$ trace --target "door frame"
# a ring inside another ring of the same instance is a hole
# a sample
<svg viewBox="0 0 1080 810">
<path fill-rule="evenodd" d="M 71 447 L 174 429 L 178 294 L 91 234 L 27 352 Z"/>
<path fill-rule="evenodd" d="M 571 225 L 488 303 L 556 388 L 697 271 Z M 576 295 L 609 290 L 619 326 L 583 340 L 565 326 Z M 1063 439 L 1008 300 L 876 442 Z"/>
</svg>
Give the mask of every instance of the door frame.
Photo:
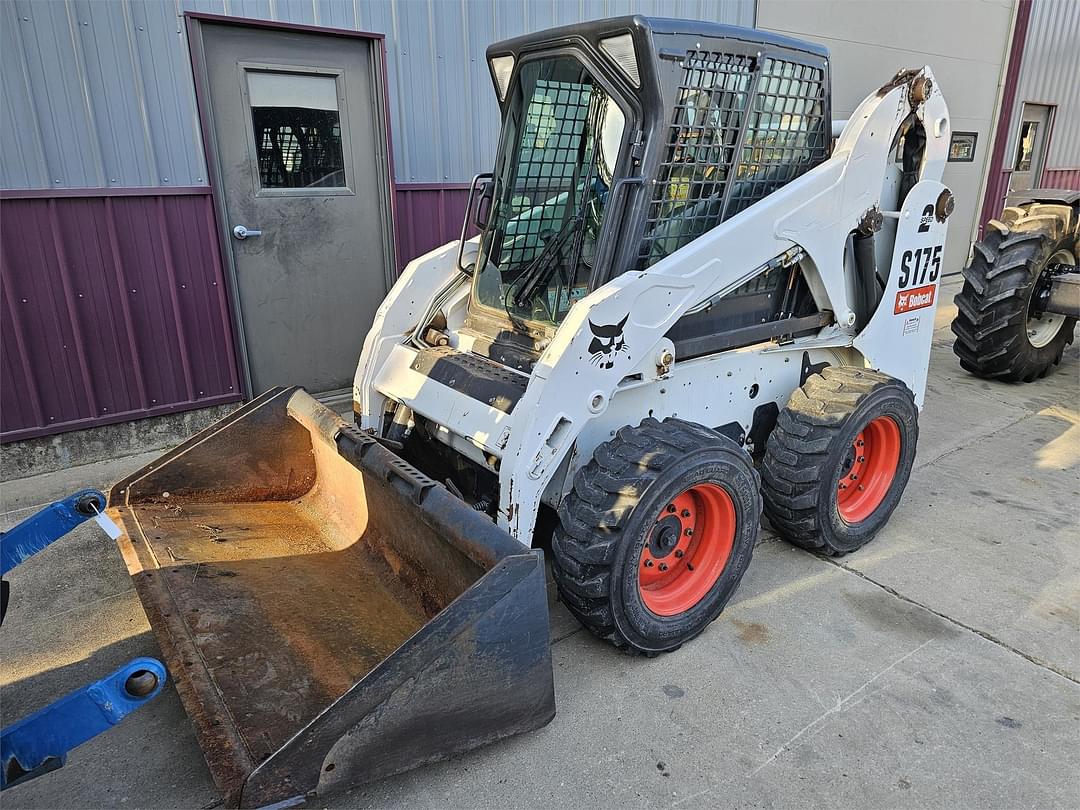
<svg viewBox="0 0 1080 810">
<path fill-rule="evenodd" d="M 396 281 L 396 192 L 393 162 L 385 35 L 380 33 L 316 26 L 192 11 L 184 11 L 184 19 L 193 76 L 197 111 L 213 204 L 219 253 L 224 267 L 234 341 L 240 366 L 240 383 L 245 400 L 254 397 L 247 341 L 244 328 L 236 266 L 223 190 L 223 176 L 210 96 L 210 84 L 205 55 L 203 24 L 207 23 L 315 34 L 365 40 L 371 43 L 371 66 L 375 103 L 376 130 L 384 133 L 383 148 L 376 157 L 376 168 L 383 176 L 378 186 L 385 190 L 379 205 L 383 222 L 384 275 L 387 291 Z"/>
<path fill-rule="evenodd" d="M 1013 167 L 1010 173 L 1009 193 L 1011 193 L 1011 173 L 1015 171 L 1016 153 L 1023 128 L 1024 120 L 1024 110 L 1026 106 L 1042 107 L 1047 110 L 1047 121 L 1045 137 L 1043 144 L 1042 165 L 1038 168 L 1038 176 L 1034 178 L 1034 189 L 1042 188 L 1042 184 L 1051 145 L 1054 126 L 1058 107 L 1056 103 L 1024 99 L 1019 102 L 1019 114 L 1014 132 L 1013 150 L 1011 155 L 1005 155 L 1010 160 L 1009 165 Z"/>
</svg>

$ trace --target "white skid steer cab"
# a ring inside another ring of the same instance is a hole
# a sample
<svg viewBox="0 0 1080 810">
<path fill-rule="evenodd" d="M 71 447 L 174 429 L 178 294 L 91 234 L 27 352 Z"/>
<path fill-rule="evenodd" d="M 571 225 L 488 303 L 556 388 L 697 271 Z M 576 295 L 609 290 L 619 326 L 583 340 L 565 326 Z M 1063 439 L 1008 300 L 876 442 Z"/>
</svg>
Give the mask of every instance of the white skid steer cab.
<svg viewBox="0 0 1080 810">
<path fill-rule="evenodd" d="M 401 455 L 491 516 L 522 543 L 531 544 L 541 509 L 558 513 L 552 545 L 554 578 L 563 601 L 590 630 L 622 647 L 650 654 L 673 649 L 702 631 L 723 609 L 750 562 L 762 510 L 777 531 L 799 546 L 835 555 L 853 551 L 873 539 L 900 501 L 915 453 L 951 194 L 940 182 L 950 134 L 947 106 L 929 68 L 901 72 L 862 101 L 833 144 L 828 51 L 818 46 L 749 29 L 634 17 L 531 35 L 489 47 L 488 59 L 504 117 L 495 171 L 474 181 L 476 240 L 447 246 L 411 262 L 380 309 L 361 356 L 353 390 L 359 426 L 402 445 Z"/>
<path fill-rule="evenodd" d="M 554 714 L 543 557 L 532 545 L 553 524 L 552 569 L 561 599 L 588 629 L 627 651 L 651 655 L 675 649 L 703 631 L 722 611 L 749 565 L 762 514 L 790 542 L 827 554 L 851 553 L 873 539 L 897 507 L 915 456 L 951 194 L 940 182 L 951 131 L 946 104 L 929 67 L 902 71 L 869 94 L 836 133 L 831 122 L 829 53 L 819 46 L 746 28 L 633 16 L 541 32 L 493 45 L 486 53 L 503 120 L 494 171 L 474 179 L 462 239 L 411 262 L 379 309 L 359 361 L 354 384 L 354 427 L 298 389 L 271 390 L 119 484 L 109 506 L 124 530 L 120 545 L 213 774 L 230 807 L 286 802 L 371 780 L 545 724 Z"/>
</svg>

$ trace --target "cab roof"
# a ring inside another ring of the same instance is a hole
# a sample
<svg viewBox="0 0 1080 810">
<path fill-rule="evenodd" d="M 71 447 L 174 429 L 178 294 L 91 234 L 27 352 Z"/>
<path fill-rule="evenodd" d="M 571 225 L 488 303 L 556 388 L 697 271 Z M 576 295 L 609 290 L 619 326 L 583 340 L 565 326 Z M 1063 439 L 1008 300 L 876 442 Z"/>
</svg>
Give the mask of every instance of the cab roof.
<svg viewBox="0 0 1080 810">
<path fill-rule="evenodd" d="M 683 35 L 736 40 L 749 43 L 757 43 L 811 54 L 827 59 L 830 51 L 822 45 L 753 28 L 702 21 L 635 15 L 628 15 L 591 21 L 539 31 L 492 44 L 487 50 L 489 55 L 518 51 L 524 46 L 563 38 L 580 37 L 593 40 L 600 37 L 616 33 L 620 30 L 635 29 L 662 35 Z"/>
</svg>

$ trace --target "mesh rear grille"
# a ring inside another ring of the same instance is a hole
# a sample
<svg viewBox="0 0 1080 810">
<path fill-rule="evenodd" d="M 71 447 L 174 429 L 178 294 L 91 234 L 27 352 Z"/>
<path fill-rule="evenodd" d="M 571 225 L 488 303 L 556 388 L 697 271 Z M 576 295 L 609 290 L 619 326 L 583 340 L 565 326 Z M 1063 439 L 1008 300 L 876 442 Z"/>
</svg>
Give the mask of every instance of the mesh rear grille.
<svg viewBox="0 0 1080 810">
<path fill-rule="evenodd" d="M 820 68 L 766 57 L 749 117 L 737 174 L 740 181 L 734 184 L 724 218 L 732 216 L 828 158 L 830 144 L 826 131 L 824 75 Z"/>
<path fill-rule="evenodd" d="M 828 158 L 830 142 L 827 136 L 825 75 L 822 68 L 769 57 L 764 58 L 693 50 L 686 55 L 684 77 L 678 91 L 663 161 L 658 170 L 653 200 L 649 203 L 639 266 L 649 266 Z"/>
</svg>

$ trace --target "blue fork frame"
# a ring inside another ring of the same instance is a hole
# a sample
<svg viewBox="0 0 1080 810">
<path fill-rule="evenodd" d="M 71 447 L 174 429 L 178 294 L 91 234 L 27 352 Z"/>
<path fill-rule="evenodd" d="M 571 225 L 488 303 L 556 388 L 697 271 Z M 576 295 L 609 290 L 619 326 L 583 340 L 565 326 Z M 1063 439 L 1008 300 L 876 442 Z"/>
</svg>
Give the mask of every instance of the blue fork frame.
<svg viewBox="0 0 1080 810">
<path fill-rule="evenodd" d="M 70 751 L 119 723 L 130 713 L 159 694 L 167 678 L 166 668 L 158 659 L 142 657 L 132 660 L 106 677 L 72 692 L 0 731 L 0 791 L 61 767 Z M 104 512 L 106 497 L 98 490 L 86 489 L 47 506 L 9 531 L 0 533 L 0 576 L 62 537 L 85 521 Z M 6 606 L 7 586 L 4 582 L 4 601 Z"/>
</svg>

